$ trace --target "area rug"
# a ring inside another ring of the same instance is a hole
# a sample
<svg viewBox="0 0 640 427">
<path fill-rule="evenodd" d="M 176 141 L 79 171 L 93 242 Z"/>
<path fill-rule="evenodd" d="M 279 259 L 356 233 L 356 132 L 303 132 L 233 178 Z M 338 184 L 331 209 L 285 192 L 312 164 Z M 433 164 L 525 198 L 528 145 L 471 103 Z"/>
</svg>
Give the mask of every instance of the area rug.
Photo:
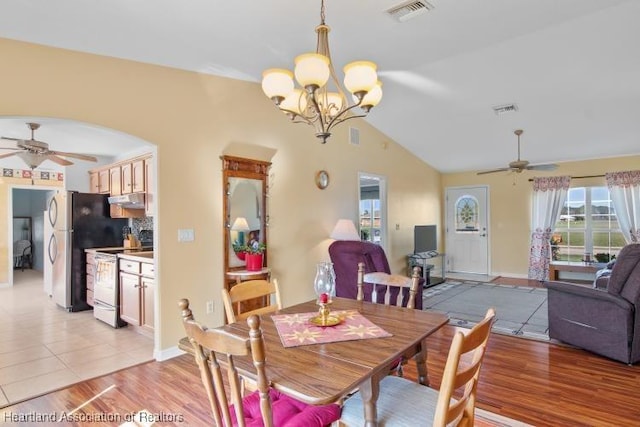
<svg viewBox="0 0 640 427">
<path fill-rule="evenodd" d="M 461 327 L 470 328 L 483 318 L 488 308 L 493 306 L 496 310 L 496 321 L 493 327 L 493 332 L 549 342 L 548 329 L 547 300 L 547 288 L 540 288 L 506 285 L 466 280 L 457 280 L 449 279 L 444 283 L 434 286 L 423 291 L 423 309 L 441 312 L 449 316 L 450 324 Z"/>
<path fill-rule="evenodd" d="M 534 427 L 529 424 L 518 421 L 501 415 L 484 410 L 480 408 L 476 407 L 475 412 L 475 418 L 474 427 Z"/>
</svg>

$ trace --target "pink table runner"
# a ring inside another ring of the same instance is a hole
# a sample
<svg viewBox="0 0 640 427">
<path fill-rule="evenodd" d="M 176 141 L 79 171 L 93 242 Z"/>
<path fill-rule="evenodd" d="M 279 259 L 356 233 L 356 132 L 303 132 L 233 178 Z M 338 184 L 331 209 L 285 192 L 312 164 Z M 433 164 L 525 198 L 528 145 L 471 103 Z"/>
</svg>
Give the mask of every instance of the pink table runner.
<svg viewBox="0 0 640 427">
<path fill-rule="evenodd" d="M 330 312 L 344 320 L 336 326 L 326 327 L 316 326 L 308 320 L 317 315 L 317 312 L 276 315 L 272 316 L 284 347 L 293 347 L 303 345 L 376 338 L 393 336 L 371 322 L 357 311 L 353 310 L 338 310 Z"/>
</svg>

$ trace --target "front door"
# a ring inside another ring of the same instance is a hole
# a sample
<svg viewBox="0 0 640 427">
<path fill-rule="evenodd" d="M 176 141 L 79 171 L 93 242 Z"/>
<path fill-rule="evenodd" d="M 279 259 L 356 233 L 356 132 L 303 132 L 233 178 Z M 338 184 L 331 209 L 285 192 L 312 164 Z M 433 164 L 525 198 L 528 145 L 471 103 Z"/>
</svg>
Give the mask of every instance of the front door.
<svg viewBox="0 0 640 427">
<path fill-rule="evenodd" d="M 488 254 L 489 244 L 488 221 L 489 216 L 488 205 L 488 189 L 485 185 L 476 187 L 459 187 L 446 189 L 446 237 L 447 269 L 451 272 L 481 274 L 485 275 L 489 273 L 489 258 Z"/>
</svg>

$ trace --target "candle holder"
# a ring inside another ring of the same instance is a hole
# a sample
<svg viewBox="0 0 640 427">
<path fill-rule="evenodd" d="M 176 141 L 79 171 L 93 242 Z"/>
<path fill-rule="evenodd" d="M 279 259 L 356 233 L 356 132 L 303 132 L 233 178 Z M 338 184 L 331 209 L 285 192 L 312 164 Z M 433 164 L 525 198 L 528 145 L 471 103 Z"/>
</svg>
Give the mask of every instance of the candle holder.
<svg viewBox="0 0 640 427">
<path fill-rule="evenodd" d="M 330 309 L 330 305 L 332 302 L 330 298 L 330 295 L 326 293 L 322 293 L 319 297 L 317 304 L 319 305 L 318 315 L 310 319 L 310 322 L 315 325 L 325 327 L 338 325 L 343 320 L 336 316 L 331 314 Z"/>
</svg>

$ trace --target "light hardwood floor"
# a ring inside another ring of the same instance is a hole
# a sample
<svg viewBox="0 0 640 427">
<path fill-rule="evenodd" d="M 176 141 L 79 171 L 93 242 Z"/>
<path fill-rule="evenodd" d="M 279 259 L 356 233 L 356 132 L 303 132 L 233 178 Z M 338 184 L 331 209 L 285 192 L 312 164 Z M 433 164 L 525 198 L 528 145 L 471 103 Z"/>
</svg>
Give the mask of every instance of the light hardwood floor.
<svg viewBox="0 0 640 427">
<path fill-rule="evenodd" d="M 58 307 L 43 291 L 42 274 L 34 270 L 14 271 L 14 287 L 0 289 L 0 407 L 65 386 L 153 359 L 153 340 L 126 328 L 115 329 L 95 319 L 91 311 L 69 313 Z"/>
<path fill-rule="evenodd" d="M 603 358 L 579 349 L 503 335 L 492 334 L 478 387 L 478 407 L 517 420 L 538 426 L 637 426 L 640 419 L 640 398 L 637 392 L 640 385 L 640 365 L 630 366 Z M 153 362 L 126 369 L 110 375 L 90 380 L 60 391 L 5 408 L 0 415 L 35 412 L 70 411 L 103 392 L 101 396 L 82 407 L 77 413 L 102 413 L 123 414 L 145 410 L 169 417 L 181 417 L 177 425 L 210 425 L 208 403 L 192 356 L 184 355 L 164 362 Z M 457 329 L 452 326 L 446 326 L 428 339 L 428 367 L 432 386 L 438 389 L 452 336 Z M 404 376 L 415 379 L 416 373 L 413 363 L 407 363 Z M 117 423 L 99 423 L 95 425 L 117 425 Z"/>
</svg>

